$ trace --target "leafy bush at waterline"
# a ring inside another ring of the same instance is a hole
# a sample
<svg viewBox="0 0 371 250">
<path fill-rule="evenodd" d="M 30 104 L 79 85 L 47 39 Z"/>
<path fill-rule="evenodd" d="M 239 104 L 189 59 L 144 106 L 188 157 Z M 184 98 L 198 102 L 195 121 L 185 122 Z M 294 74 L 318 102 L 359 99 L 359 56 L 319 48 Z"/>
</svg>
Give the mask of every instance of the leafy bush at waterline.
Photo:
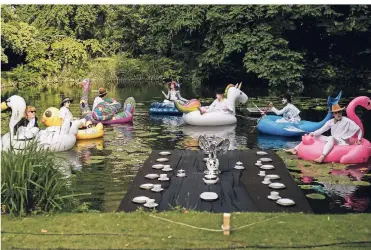
<svg viewBox="0 0 371 250">
<path fill-rule="evenodd" d="M 49 212 L 59 210 L 71 209 L 75 201 L 72 192 L 67 183 L 68 181 L 59 169 L 63 167 L 58 164 L 57 158 L 51 152 L 37 149 L 34 145 L 27 150 L 17 153 L 11 151 L 7 152 L 1 152 L 1 195 L 2 205 L 5 205 L 8 213 L 19 216 L 25 215 L 32 212 Z"/>
</svg>

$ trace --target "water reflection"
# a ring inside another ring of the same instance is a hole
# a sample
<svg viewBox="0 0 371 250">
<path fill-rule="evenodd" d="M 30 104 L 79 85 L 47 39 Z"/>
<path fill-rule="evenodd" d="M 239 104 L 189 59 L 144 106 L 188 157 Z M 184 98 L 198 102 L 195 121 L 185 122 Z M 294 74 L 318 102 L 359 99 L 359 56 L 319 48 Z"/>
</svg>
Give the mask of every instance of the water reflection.
<svg viewBox="0 0 371 250">
<path fill-rule="evenodd" d="M 150 122 L 155 125 L 166 125 L 174 127 L 185 125 L 185 123 L 182 117 L 183 116 L 176 116 L 158 115 L 150 115 Z"/>
<path fill-rule="evenodd" d="M 286 149 L 295 147 L 295 146 L 301 142 L 301 138 L 294 138 L 278 136 L 261 134 L 259 133 L 257 137 L 257 146 L 262 149 Z"/>
</svg>

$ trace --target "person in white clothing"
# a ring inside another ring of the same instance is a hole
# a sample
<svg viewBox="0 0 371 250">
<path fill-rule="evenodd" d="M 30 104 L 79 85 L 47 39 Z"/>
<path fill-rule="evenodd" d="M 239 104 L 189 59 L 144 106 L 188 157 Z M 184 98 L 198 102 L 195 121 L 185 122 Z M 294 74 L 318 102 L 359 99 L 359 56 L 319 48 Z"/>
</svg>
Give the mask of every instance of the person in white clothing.
<svg viewBox="0 0 371 250">
<path fill-rule="evenodd" d="M 73 120 L 73 116 L 69 109 L 70 107 L 71 102 L 72 104 L 73 99 L 68 97 L 64 97 L 66 98 L 63 98 L 61 103 L 60 105 L 60 109 L 59 116 L 62 120 L 62 124 L 63 122 L 63 120 L 67 118 L 72 121 Z"/>
<path fill-rule="evenodd" d="M 299 115 L 300 111 L 298 108 L 291 103 L 291 96 L 287 94 L 286 94 L 282 96 L 282 104 L 287 105 L 282 109 L 280 110 L 276 109 L 270 101 L 269 106 L 273 112 L 277 115 L 282 115 L 283 117 L 279 119 L 276 120 L 276 123 L 300 123 L 301 119 Z"/>
<path fill-rule="evenodd" d="M 359 145 L 362 138 L 362 131 L 356 123 L 350 119 L 342 115 L 342 110 L 345 108 L 342 108 L 338 104 L 332 105 L 332 111 L 334 119 L 332 119 L 326 122 L 323 127 L 309 134 L 311 136 L 319 137 L 319 139 L 326 142 L 321 156 L 314 160 L 314 161 L 318 163 L 322 163 L 325 158 L 331 151 L 334 145 L 349 145 L 350 143 L 349 139 L 357 133 L 357 139 L 355 143 Z M 292 149 L 286 151 L 296 155 L 300 144 Z M 322 134 L 331 129 L 331 136 L 322 136 Z"/>
<path fill-rule="evenodd" d="M 107 91 L 104 88 L 100 87 L 98 91 L 98 95 L 94 100 L 93 106 L 92 109 L 93 111 L 97 105 L 102 102 L 104 102 L 104 99 L 103 98 L 107 95 Z"/>
<path fill-rule="evenodd" d="M 171 103 L 174 101 L 178 101 L 182 104 L 183 104 L 188 101 L 188 100 L 184 98 L 180 95 L 180 91 L 177 88 L 177 83 L 174 81 L 173 81 L 169 83 L 169 87 L 168 92 L 166 95 L 162 90 L 162 94 L 165 96 L 166 100 L 164 100 L 164 103 Z"/>
<path fill-rule="evenodd" d="M 224 90 L 220 89 L 218 89 L 216 95 L 216 99 L 211 105 L 207 107 L 203 107 L 199 108 L 201 114 L 213 112 L 220 112 L 224 113 L 233 114 L 234 116 L 234 110 L 228 100 L 224 98 Z"/>
<path fill-rule="evenodd" d="M 63 98 L 61 103 L 60 106 L 61 107 L 59 112 L 59 116 L 61 120 L 62 118 L 62 125 L 64 121 L 66 119 L 67 119 L 71 121 L 76 120 L 73 116 L 70 110 L 70 105 L 73 101 L 73 99 L 68 97 L 64 97 L 66 98 Z M 80 127 L 90 127 L 92 124 L 92 122 L 85 119 L 81 119 L 82 124 L 81 125 Z"/>
</svg>

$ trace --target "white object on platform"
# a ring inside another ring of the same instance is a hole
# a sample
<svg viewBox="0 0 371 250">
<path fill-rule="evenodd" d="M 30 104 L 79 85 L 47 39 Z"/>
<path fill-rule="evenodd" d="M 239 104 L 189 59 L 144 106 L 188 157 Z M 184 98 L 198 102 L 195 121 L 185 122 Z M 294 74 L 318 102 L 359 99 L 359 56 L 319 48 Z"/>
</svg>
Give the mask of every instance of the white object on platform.
<svg viewBox="0 0 371 250">
<path fill-rule="evenodd" d="M 277 201 L 276 203 L 283 206 L 288 206 L 295 205 L 295 202 L 293 200 L 286 198 L 282 198 L 278 200 Z"/>
<path fill-rule="evenodd" d="M 155 161 L 160 162 L 167 162 L 168 160 L 168 158 L 159 158 Z"/>
<path fill-rule="evenodd" d="M 160 178 L 162 177 L 158 178 L 159 181 L 168 181 L 170 179 L 168 177 L 164 178 Z"/>
<path fill-rule="evenodd" d="M 163 156 L 170 155 L 171 155 L 171 152 L 165 151 L 161 151 L 163 152 L 158 153 Z"/>
<path fill-rule="evenodd" d="M 155 169 L 160 169 L 164 168 L 164 165 L 162 164 L 156 164 L 151 167 Z"/>
<path fill-rule="evenodd" d="M 143 189 L 148 189 L 146 190 L 151 189 L 154 187 L 154 184 L 149 183 L 143 184 L 139 187 Z"/>
<path fill-rule="evenodd" d="M 267 170 L 275 169 L 274 168 L 274 166 L 272 165 L 263 165 L 259 167 L 262 169 Z"/>
<path fill-rule="evenodd" d="M 272 183 L 268 186 L 271 188 L 277 189 L 281 189 L 285 188 L 285 185 L 281 183 L 279 183 L 275 182 L 277 183 Z"/>
<path fill-rule="evenodd" d="M 212 192 L 204 192 L 200 194 L 200 198 L 204 200 L 209 201 L 215 200 L 219 197 L 218 196 L 216 193 Z"/>
<path fill-rule="evenodd" d="M 259 160 L 263 162 L 270 162 L 273 160 L 270 158 L 260 158 Z"/>
<path fill-rule="evenodd" d="M 153 208 L 158 206 L 158 204 L 157 203 L 149 204 L 147 204 L 147 203 L 143 205 L 148 208 Z"/>
<path fill-rule="evenodd" d="M 209 185 L 210 185 L 214 184 L 218 182 L 219 178 L 215 179 L 207 179 L 203 178 L 204 182 Z"/>
<path fill-rule="evenodd" d="M 152 188 L 151 191 L 156 192 L 160 192 L 164 190 L 163 188 L 159 188 L 155 189 L 157 188 Z"/>
<path fill-rule="evenodd" d="M 159 178 L 159 175 L 157 174 L 148 174 L 144 177 L 150 179 L 154 179 Z"/>
<path fill-rule="evenodd" d="M 282 198 L 279 196 L 275 196 L 269 195 L 267 198 L 271 200 L 277 200 Z"/>
<path fill-rule="evenodd" d="M 132 200 L 134 203 L 138 203 L 141 204 L 146 203 L 149 198 L 144 196 L 139 196 L 137 197 L 136 197 Z"/>
<path fill-rule="evenodd" d="M 263 151 L 257 151 L 257 155 L 268 155 L 268 153 Z"/>
<path fill-rule="evenodd" d="M 244 164 L 240 161 L 239 161 L 235 164 L 241 166 Z"/>
<path fill-rule="evenodd" d="M 244 167 L 240 165 L 236 165 L 234 168 L 238 170 L 243 170 L 244 168 Z"/>
<path fill-rule="evenodd" d="M 280 179 L 279 175 L 271 174 L 272 175 L 268 175 L 266 176 L 272 180 Z"/>
</svg>

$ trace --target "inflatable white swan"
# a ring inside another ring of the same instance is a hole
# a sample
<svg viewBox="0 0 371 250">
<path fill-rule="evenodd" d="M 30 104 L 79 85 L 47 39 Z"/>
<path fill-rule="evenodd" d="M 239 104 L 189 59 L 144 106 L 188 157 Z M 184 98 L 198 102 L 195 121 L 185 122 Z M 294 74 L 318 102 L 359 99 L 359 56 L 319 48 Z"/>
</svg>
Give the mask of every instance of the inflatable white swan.
<svg viewBox="0 0 371 250">
<path fill-rule="evenodd" d="M 216 126 L 236 124 L 237 120 L 234 114 L 225 113 L 221 112 L 214 112 L 206 113 L 202 115 L 199 111 L 191 111 L 193 112 L 183 114 L 183 118 L 186 123 L 191 125 L 200 126 Z M 235 86 L 231 84 L 227 86 L 226 91 L 226 98 L 230 104 L 232 108 L 235 114 L 235 102 L 246 103 L 248 99 L 246 94 L 240 90 L 242 83 L 236 85 Z"/>
<path fill-rule="evenodd" d="M 23 127 L 19 128 L 16 135 L 14 135 L 14 126 L 23 118 L 26 107 L 26 102 L 21 96 L 13 95 L 0 105 L 2 111 L 8 108 L 12 108 L 12 114 L 9 123 L 9 133 L 5 134 L 1 139 L 1 149 L 6 151 L 12 148 L 15 150 L 23 150 L 26 146 L 32 142 L 35 142 L 42 148 L 53 151 L 63 151 L 71 149 L 74 145 L 76 141 L 76 136 L 78 129 L 81 124 L 81 121 L 74 121 L 70 127 L 70 120 L 66 119 L 61 127 L 49 127 L 44 130 L 40 130 L 37 128 L 33 128 L 28 130 Z"/>
</svg>

